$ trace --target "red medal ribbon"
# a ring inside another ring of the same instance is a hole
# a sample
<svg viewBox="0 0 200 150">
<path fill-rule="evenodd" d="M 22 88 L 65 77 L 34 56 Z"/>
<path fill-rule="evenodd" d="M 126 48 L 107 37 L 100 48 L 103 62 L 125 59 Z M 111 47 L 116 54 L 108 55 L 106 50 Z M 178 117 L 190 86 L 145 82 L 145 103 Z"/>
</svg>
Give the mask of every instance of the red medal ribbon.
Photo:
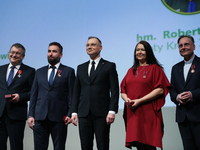
<svg viewBox="0 0 200 150">
<path fill-rule="evenodd" d="M 195 67 L 195 66 L 193 63 L 192 68 L 193 71 Z"/>
<path fill-rule="evenodd" d="M 20 70 L 19 69 L 18 74 L 21 75 L 22 71 Z"/>
</svg>

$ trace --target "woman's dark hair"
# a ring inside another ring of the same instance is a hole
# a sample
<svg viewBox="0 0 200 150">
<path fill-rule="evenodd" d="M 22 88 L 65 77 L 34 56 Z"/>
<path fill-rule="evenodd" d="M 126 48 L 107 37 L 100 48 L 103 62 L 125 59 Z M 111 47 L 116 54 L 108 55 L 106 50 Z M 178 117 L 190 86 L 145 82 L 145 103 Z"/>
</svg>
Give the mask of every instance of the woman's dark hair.
<svg viewBox="0 0 200 150">
<path fill-rule="evenodd" d="M 136 56 L 136 49 L 138 45 L 138 44 L 142 44 L 144 46 L 146 53 L 147 64 L 152 65 L 152 64 L 156 64 L 157 65 L 163 69 L 162 65 L 159 63 L 157 59 L 156 59 L 151 46 L 148 42 L 144 41 L 140 41 L 135 47 L 134 53 L 134 57 L 133 72 L 134 76 L 135 74 L 135 73 L 139 65 L 139 61 Z"/>
</svg>

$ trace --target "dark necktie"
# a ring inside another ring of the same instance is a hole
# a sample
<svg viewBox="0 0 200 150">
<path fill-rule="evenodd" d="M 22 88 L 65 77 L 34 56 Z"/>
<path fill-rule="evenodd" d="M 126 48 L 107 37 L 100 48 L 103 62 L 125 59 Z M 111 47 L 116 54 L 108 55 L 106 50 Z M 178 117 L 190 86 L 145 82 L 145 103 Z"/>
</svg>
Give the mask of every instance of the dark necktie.
<svg viewBox="0 0 200 150">
<path fill-rule="evenodd" d="M 95 69 L 95 63 L 96 62 L 92 61 L 92 66 L 90 72 L 90 80 L 92 80 L 94 75 Z"/>
<path fill-rule="evenodd" d="M 13 78 L 14 72 L 14 68 L 16 67 L 12 66 L 9 74 L 7 82 L 8 86 L 11 84 Z"/>
<path fill-rule="evenodd" d="M 49 78 L 49 85 L 51 86 L 52 85 L 54 76 L 55 70 L 56 67 L 54 66 L 52 67 L 51 65 L 52 70 Z"/>
</svg>

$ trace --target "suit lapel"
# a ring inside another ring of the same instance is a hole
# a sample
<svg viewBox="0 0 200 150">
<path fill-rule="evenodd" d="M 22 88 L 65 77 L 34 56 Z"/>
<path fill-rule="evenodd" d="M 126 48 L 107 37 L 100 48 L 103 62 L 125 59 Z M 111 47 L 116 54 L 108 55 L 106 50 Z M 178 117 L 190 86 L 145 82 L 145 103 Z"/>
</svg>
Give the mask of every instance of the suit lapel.
<svg viewBox="0 0 200 150">
<path fill-rule="evenodd" d="M 1 80 L 5 82 L 3 83 L 6 85 L 8 85 L 7 82 L 6 78 L 8 66 L 10 64 L 6 65 L 5 67 L 2 67 L 4 68 L 0 71 L 4 72 L 0 75 L 2 75 L 2 79 L 4 80 Z"/>
<path fill-rule="evenodd" d="M 57 71 L 52 84 L 50 88 L 53 87 L 56 83 L 58 79 L 59 81 L 60 76 L 61 77 L 63 70 L 63 65 L 61 63 Z M 58 76 L 58 74 L 59 74 L 59 75 Z"/>
<path fill-rule="evenodd" d="M 16 74 L 12 80 L 11 84 L 8 86 L 11 86 L 15 81 L 16 83 L 16 80 L 22 76 L 23 71 L 24 67 L 23 63 L 21 63 L 20 67 Z M 21 70 L 20 76 L 19 74 L 19 70 Z"/>
<path fill-rule="evenodd" d="M 199 63 L 199 59 L 197 59 L 196 55 L 195 57 L 190 68 L 187 76 L 186 83 L 187 84 L 192 76 L 195 72 L 193 73 L 191 72 L 192 68 L 192 65 L 194 65 L 194 70 L 195 70 Z"/>
<path fill-rule="evenodd" d="M 101 60 L 100 60 L 98 65 L 95 71 L 94 76 L 91 82 L 93 82 L 96 77 L 101 69 L 102 69 L 105 64 L 105 62 L 101 57 Z"/>
<path fill-rule="evenodd" d="M 184 65 L 184 61 L 182 61 L 179 67 L 178 74 L 180 78 L 181 84 L 183 84 L 184 87 L 185 84 L 184 72 L 183 69 Z"/>
</svg>

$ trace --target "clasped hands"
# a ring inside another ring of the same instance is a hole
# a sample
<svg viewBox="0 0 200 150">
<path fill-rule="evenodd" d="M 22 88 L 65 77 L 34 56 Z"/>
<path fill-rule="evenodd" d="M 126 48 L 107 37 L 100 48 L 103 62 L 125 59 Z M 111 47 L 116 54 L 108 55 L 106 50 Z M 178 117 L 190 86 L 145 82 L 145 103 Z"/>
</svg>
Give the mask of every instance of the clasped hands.
<svg viewBox="0 0 200 150">
<path fill-rule="evenodd" d="M 132 109 L 135 109 L 139 107 L 140 104 L 141 106 L 141 100 L 140 99 L 136 99 L 132 100 L 128 98 L 127 98 L 125 102 L 126 102 L 127 106 Z"/>
<path fill-rule="evenodd" d="M 192 98 L 192 93 L 189 91 L 184 92 L 181 93 L 177 96 L 177 100 L 181 103 L 180 104 L 184 105 L 189 102 Z"/>
</svg>

